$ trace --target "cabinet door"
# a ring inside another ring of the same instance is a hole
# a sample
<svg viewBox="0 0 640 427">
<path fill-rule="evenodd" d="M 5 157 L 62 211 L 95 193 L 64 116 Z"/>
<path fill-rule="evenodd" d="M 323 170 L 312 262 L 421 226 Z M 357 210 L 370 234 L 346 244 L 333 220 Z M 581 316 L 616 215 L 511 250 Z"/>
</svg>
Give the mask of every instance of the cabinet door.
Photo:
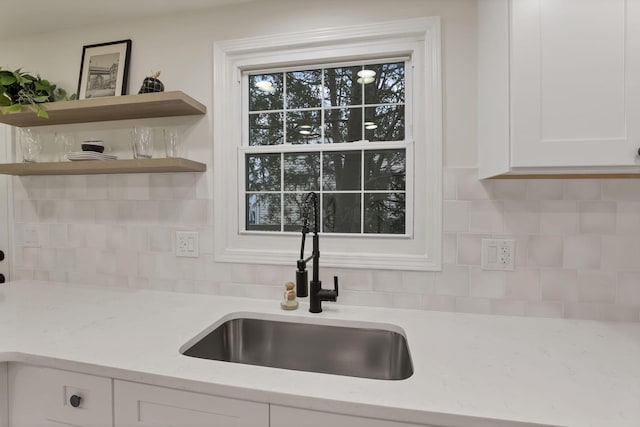
<svg viewBox="0 0 640 427">
<path fill-rule="evenodd" d="M 269 411 L 268 404 L 263 404 L 219 397 L 117 380 L 114 382 L 115 416 L 115 427 L 141 427 L 145 426 L 154 427 L 168 426 L 175 427 L 269 427 Z"/>
<path fill-rule="evenodd" d="M 561 1 L 511 0 L 511 163 L 512 167 L 577 166 L 632 166 L 639 163 L 637 151 L 640 146 L 640 3 L 636 0 L 565 0 Z"/>
<path fill-rule="evenodd" d="M 9 402 L 9 426 L 14 427 L 51 427 L 72 426 L 95 427 L 113 427 L 112 404 L 112 380 L 107 378 L 17 363 L 9 363 L 8 376 Z"/>
<path fill-rule="evenodd" d="M 270 413 L 271 421 L 270 427 L 325 427 L 329 426 L 350 427 L 430 427 L 425 425 L 412 424 L 390 421 L 335 414 L 287 407 L 272 405 Z"/>
</svg>

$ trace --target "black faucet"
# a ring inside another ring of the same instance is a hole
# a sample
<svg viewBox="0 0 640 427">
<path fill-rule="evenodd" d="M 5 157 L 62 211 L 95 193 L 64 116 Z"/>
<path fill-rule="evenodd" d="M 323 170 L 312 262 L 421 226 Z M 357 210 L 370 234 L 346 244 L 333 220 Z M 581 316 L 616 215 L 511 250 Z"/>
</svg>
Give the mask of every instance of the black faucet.
<svg viewBox="0 0 640 427">
<path fill-rule="evenodd" d="M 319 279 L 319 259 L 320 255 L 319 246 L 319 221 L 318 198 L 316 192 L 310 192 L 305 197 L 303 204 L 303 215 L 302 236 L 300 258 L 297 262 L 296 282 L 297 288 L 297 297 L 304 297 L 310 296 L 310 307 L 309 311 L 312 313 L 318 313 L 322 312 L 322 301 L 336 301 L 338 296 L 338 277 L 334 275 L 334 290 L 322 289 L 322 283 Z M 309 231 L 309 205 L 312 204 L 314 217 L 313 238 L 313 247 L 311 256 L 305 259 L 304 254 L 306 235 Z M 310 259 L 313 263 L 312 279 L 308 287 L 308 274 L 306 265 Z"/>
</svg>

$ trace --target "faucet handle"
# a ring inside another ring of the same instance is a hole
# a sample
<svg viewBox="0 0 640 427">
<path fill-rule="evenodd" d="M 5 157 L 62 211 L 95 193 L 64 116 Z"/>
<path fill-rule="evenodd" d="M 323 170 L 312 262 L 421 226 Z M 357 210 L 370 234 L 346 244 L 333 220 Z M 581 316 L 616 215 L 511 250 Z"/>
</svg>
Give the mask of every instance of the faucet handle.
<svg viewBox="0 0 640 427">
<path fill-rule="evenodd" d="M 338 276 L 334 276 L 334 289 L 336 297 L 339 295 Z"/>
</svg>

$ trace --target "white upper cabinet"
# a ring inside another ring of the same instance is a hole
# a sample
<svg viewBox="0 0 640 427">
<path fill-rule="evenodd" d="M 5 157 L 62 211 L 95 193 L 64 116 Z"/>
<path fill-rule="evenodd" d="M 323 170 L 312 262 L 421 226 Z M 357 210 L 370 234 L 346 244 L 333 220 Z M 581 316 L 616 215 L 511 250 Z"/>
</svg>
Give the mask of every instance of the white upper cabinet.
<svg viewBox="0 0 640 427">
<path fill-rule="evenodd" d="M 484 178 L 503 174 L 588 173 L 640 173 L 638 150 L 640 146 L 640 0 L 480 0 L 478 4 L 478 125 L 480 177 Z"/>
</svg>

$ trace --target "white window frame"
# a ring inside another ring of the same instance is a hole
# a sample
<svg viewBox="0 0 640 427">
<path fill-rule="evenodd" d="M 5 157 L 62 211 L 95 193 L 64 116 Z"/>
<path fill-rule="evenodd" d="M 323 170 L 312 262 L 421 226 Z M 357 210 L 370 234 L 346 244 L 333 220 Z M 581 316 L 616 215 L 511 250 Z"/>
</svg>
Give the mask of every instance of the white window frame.
<svg viewBox="0 0 640 427">
<path fill-rule="evenodd" d="M 406 95 L 412 99 L 412 113 L 406 120 L 411 125 L 414 142 L 407 140 L 407 153 L 413 149 L 413 181 L 406 184 L 413 187 L 413 211 L 410 237 L 332 236 L 330 232 L 321 237 L 321 265 L 345 268 L 367 268 L 401 270 L 441 270 L 442 220 L 442 121 L 441 32 L 439 17 L 422 18 L 218 42 L 214 44 L 213 90 L 214 244 L 216 262 L 294 265 L 299 256 L 300 235 L 288 233 L 242 233 L 239 197 L 244 197 L 239 170 L 243 146 L 242 73 L 246 71 L 323 62 L 351 61 L 360 59 L 410 56 L 413 69 L 412 93 Z"/>
</svg>

